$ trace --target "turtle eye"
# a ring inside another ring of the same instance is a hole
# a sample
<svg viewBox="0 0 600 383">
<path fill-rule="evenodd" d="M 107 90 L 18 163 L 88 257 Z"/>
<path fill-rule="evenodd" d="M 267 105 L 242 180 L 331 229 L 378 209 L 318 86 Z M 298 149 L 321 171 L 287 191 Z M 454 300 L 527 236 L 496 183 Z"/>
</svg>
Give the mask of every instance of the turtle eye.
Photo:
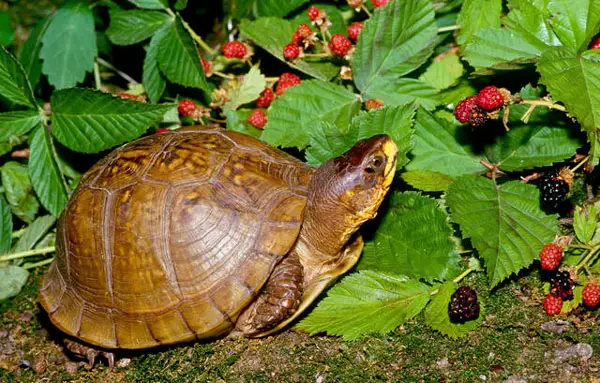
<svg viewBox="0 0 600 383">
<path fill-rule="evenodd" d="M 383 156 L 379 155 L 374 155 L 376 156 L 371 157 L 364 168 L 364 171 L 368 174 L 372 174 L 379 173 L 383 172 L 383 171 L 385 167 L 385 159 Z"/>
</svg>

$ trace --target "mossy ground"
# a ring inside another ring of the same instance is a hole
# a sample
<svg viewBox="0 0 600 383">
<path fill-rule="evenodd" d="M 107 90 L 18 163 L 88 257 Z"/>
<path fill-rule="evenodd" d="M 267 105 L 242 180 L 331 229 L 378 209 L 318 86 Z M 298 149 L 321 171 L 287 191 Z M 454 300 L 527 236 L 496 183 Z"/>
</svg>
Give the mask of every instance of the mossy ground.
<svg viewBox="0 0 600 383">
<path fill-rule="evenodd" d="M 489 295 L 483 277 L 471 276 L 466 281 L 476 286 L 486 305 L 485 320 L 480 328 L 465 338 L 454 340 L 445 337 L 425 326 L 422 317 L 418 317 L 388 335 L 368 336 L 359 341 L 346 342 L 337 337 L 311 336 L 290 329 L 275 336 L 260 340 L 226 339 L 128 355 L 131 360 L 130 365 L 110 371 L 101 363 L 90 371 L 82 367 L 72 373 L 65 368 L 67 360 L 57 343 L 55 333 L 40 314 L 35 295 L 41 269 L 32 276 L 29 286 L 18 296 L 0 304 L 0 381 L 13 382 L 49 381 L 102 382 L 365 382 L 385 381 L 406 382 L 455 382 L 502 381 L 512 376 L 526 377 L 528 382 L 599 381 L 595 376 L 600 376 L 600 342 L 596 313 L 581 309 L 565 318 L 570 322 L 569 330 L 561 334 L 548 333 L 540 329 L 541 324 L 549 320 L 541 309 L 542 288 L 537 276 L 528 276 L 501 286 Z M 544 354 L 579 342 L 589 343 L 596 353 L 586 361 L 575 360 L 559 366 L 549 362 Z"/>
</svg>

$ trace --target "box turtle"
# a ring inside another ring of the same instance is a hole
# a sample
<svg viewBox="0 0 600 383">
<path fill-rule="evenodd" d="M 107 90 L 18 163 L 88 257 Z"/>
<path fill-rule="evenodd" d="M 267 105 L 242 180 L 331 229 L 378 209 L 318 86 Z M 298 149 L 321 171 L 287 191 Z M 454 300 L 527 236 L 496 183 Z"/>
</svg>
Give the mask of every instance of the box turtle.
<svg viewBox="0 0 600 383">
<path fill-rule="evenodd" d="M 264 336 L 282 328 L 307 308 L 324 289 L 356 263 L 363 247 L 362 238 L 356 231 L 363 222 L 374 217 L 392 181 L 396 166 L 397 147 L 387 135 L 381 135 L 360 141 L 346 153 L 315 168 L 252 137 L 220 128 L 188 127 L 171 132 L 143 137 L 115 150 L 85 173 L 58 221 L 56 244 L 56 258 L 42 279 L 38 298 L 52 323 L 69 336 L 68 348 L 88 357 L 91 363 L 100 350 L 107 357 L 115 349 L 139 349 L 222 336 L 229 333 L 253 337 Z"/>
</svg>

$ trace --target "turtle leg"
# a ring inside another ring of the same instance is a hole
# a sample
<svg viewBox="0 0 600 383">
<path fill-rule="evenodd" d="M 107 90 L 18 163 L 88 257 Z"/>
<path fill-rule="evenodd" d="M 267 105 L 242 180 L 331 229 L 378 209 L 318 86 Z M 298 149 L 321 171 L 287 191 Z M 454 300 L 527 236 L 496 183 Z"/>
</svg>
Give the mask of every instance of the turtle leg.
<svg viewBox="0 0 600 383">
<path fill-rule="evenodd" d="M 275 268 L 273 272 L 257 298 L 242 314 L 239 318 L 236 324 L 236 332 L 241 332 L 244 336 L 251 337 L 255 336 L 272 328 L 292 315 L 298 307 L 303 293 L 303 268 L 297 255 L 293 252 L 281 261 Z"/>
<path fill-rule="evenodd" d="M 107 360 L 109 365 L 109 369 L 112 370 L 114 366 L 115 358 L 115 353 L 94 348 L 78 341 L 70 338 L 65 338 L 63 341 L 65 348 L 71 352 L 74 355 L 79 358 L 88 360 L 88 368 L 90 369 L 94 367 L 97 356 L 103 356 Z"/>
</svg>

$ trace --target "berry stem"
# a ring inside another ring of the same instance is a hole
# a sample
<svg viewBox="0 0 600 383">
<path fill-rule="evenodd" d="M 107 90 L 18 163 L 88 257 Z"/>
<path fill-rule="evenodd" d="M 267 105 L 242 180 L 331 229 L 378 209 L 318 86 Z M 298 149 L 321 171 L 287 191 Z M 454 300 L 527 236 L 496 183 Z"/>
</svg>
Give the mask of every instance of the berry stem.
<svg viewBox="0 0 600 383">
<path fill-rule="evenodd" d="M 438 33 L 449 32 L 449 31 L 453 31 L 461 29 L 461 26 L 457 25 L 453 25 L 449 26 L 438 28 Z"/>
<path fill-rule="evenodd" d="M 101 80 L 99 66 L 97 61 L 95 61 L 94 64 L 93 72 L 94 74 L 95 85 L 97 90 L 101 90 L 102 85 Z"/>
<path fill-rule="evenodd" d="M 15 231 L 12 232 L 12 238 L 20 238 L 27 230 L 27 228 L 25 228 Z"/>
<path fill-rule="evenodd" d="M 231 80 L 235 79 L 235 76 L 226 74 L 218 71 L 213 71 L 212 73 L 217 76 L 226 79 Z"/>
<path fill-rule="evenodd" d="M 521 100 L 520 102 L 521 104 L 537 106 L 544 106 L 550 109 L 560 110 L 558 111 L 566 112 L 567 110 L 564 106 L 557 104 L 552 101 L 540 100 Z"/>
<path fill-rule="evenodd" d="M 54 261 L 54 257 L 47 259 L 34 263 L 28 264 L 23 266 L 24 269 L 31 269 L 42 266 L 46 265 Z"/>
<path fill-rule="evenodd" d="M 574 172 L 587 162 L 589 160 L 590 156 L 588 155 L 573 168 L 572 167 L 571 171 Z"/>
<path fill-rule="evenodd" d="M 368 17 L 371 17 L 371 14 L 367 7 L 363 4 L 361 7 L 362 10 L 366 13 Z"/>
<path fill-rule="evenodd" d="M 127 81 L 132 84 L 137 85 L 140 83 L 138 82 L 130 76 L 114 67 L 114 66 L 105 60 L 99 57 L 97 59 L 98 64 L 99 64 L 113 71 Z"/>
<path fill-rule="evenodd" d="M 215 51 L 198 35 L 195 32 L 183 18 L 180 18 L 185 28 L 190 34 L 195 42 L 212 57 L 215 53 Z M 170 9 L 166 9 L 168 13 L 175 17 L 175 14 Z"/>
<path fill-rule="evenodd" d="M 588 254 L 584 257 L 581 260 L 576 266 L 575 268 L 575 272 L 578 272 L 582 267 L 586 267 L 594 261 L 599 253 L 598 254 L 598 250 L 600 250 L 600 245 L 597 245 L 590 249 Z"/>
<path fill-rule="evenodd" d="M 457 284 L 458 283 L 461 281 L 469 274 L 476 269 L 469 267 L 462 273 L 453 280 L 453 283 Z M 437 289 L 430 292 L 431 293 L 429 294 L 433 296 L 439 292 L 439 289 Z"/>
<path fill-rule="evenodd" d="M 19 259 L 31 256 L 45 254 L 50 253 L 55 251 L 55 246 L 51 246 L 38 249 L 34 249 L 20 252 L 11 254 L 5 254 L 0 256 L 0 262 L 3 262 L 16 259 Z"/>
</svg>

